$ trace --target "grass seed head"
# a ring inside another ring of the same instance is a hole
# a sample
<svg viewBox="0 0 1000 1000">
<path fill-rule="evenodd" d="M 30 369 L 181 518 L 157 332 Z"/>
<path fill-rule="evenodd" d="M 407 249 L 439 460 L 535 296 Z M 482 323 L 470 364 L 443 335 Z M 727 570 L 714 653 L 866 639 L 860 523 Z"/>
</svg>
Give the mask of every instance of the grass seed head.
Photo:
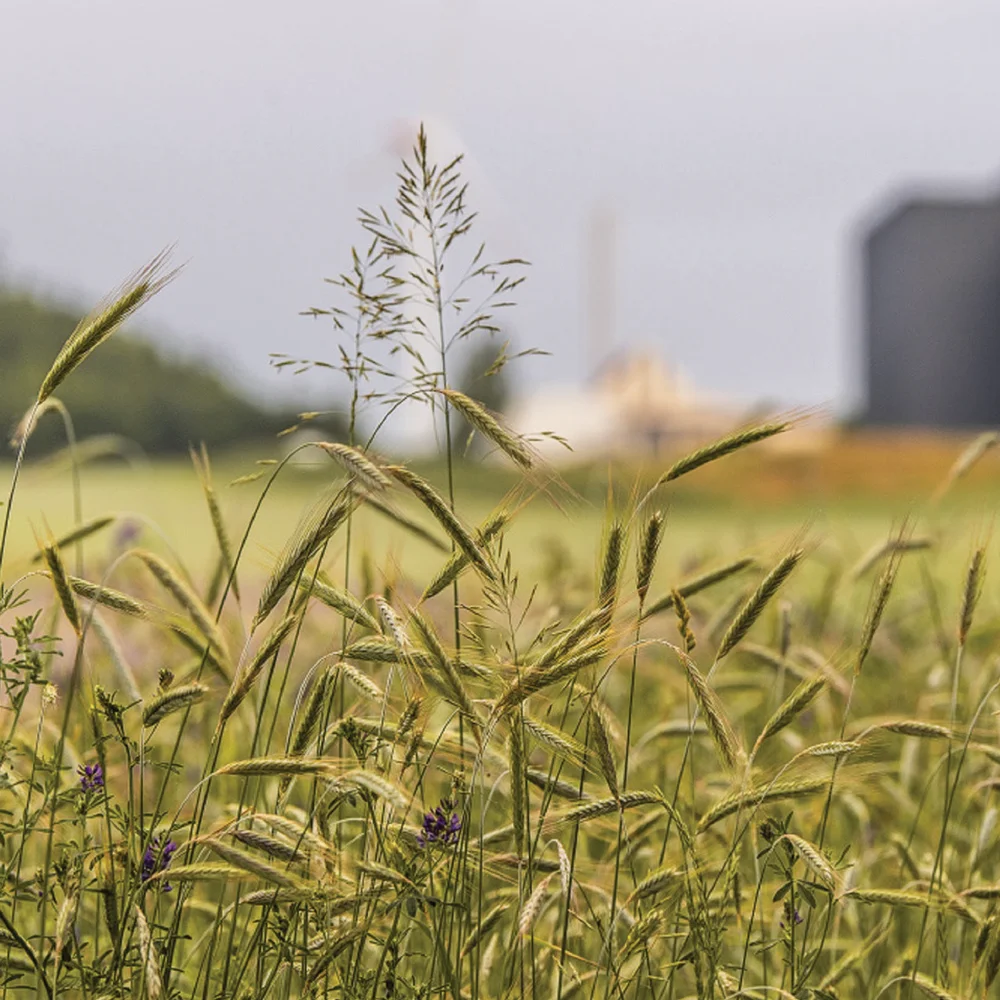
<svg viewBox="0 0 1000 1000">
<path fill-rule="evenodd" d="M 188 708 L 202 700 L 209 690 L 205 685 L 198 683 L 193 683 L 170 688 L 149 701 L 144 707 L 142 720 L 145 727 L 152 727 L 169 715 Z"/>
<path fill-rule="evenodd" d="M 748 632 L 802 558 L 804 550 L 796 549 L 784 555 L 764 578 L 739 611 L 722 638 L 716 658 L 720 660 L 728 654 Z"/>
</svg>

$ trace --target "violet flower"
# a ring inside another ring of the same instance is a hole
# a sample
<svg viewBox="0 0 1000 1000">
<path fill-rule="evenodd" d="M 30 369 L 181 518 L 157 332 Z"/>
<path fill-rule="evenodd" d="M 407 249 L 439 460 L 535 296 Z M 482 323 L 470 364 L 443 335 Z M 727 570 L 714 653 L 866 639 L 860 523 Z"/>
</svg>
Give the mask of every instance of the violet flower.
<svg viewBox="0 0 1000 1000">
<path fill-rule="evenodd" d="M 79 765 L 78 770 L 81 790 L 85 793 L 89 793 L 97 790 L 103 788 L 105 784 L 102 766 L 99 764 L 88 765 Z"/>
<path fill-rule="evenodd" d="M 445 799 L 431 812 L 426 813 L 423 819 L 422 828 L 416 839 L 419 846 L 423 848 L 432 843 L 439 843 L 445 846 L 451 846 L 458 842 L 462 826 L 462 821 L 458 814 L 453 811 L 455 805 L 449 800 Z"/>
<path fill-rule="evenodd" d="M 171 840 L 161 847 L 159 836 L 154 836 L 147 847 L 142 858 L 141 873 L 141 881 L 145 882 L 158 872 L 166 870 L 169 866 L 173 855 L 177 848 L 177 844 Z M 162 891 L 169 892 L 172 888 L 167 882 L 162 885 Z"/>
</svg>

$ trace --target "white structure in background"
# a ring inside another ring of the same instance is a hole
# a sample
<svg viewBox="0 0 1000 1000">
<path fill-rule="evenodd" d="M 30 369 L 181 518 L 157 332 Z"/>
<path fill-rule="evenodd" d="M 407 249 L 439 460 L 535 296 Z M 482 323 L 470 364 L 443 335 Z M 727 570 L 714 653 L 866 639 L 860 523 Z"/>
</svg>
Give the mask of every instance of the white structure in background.
<svg viewBox="0 0 1000 1000">
<path fill-rule="evenodd" d="M 536 446 L 546 461 L 562 463 L 614 457 L 652 457 L 667 454 L 723 435 L 744 422 L 745 412 L 724 398 L 702 393 L 651 350 L 617 356 L 603 365 L 587 385 L 579 387 L 544 387 L 514 403 L 506 419 L 513 430 L 536 439 Z M 562 437 L 573 447 L 571 453 L 553 439 L 535 437 L 542 431 Z"/>
</svg>

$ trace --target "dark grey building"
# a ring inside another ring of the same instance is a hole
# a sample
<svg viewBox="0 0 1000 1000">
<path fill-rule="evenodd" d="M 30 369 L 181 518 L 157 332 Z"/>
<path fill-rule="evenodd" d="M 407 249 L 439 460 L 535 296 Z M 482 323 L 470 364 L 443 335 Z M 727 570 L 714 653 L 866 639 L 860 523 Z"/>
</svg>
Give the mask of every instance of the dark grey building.
<svg viewBox="0 0 1000 1000">
<path fill-rule="evenodd" d="M 867 422 L 874 425 L 943 428 L 1000 427 L 1000 194 L 984 199 L 919 197 L 901 202 L 872 225 L 863 241 L 863 301 L 867 371 Z"/>
</svg>

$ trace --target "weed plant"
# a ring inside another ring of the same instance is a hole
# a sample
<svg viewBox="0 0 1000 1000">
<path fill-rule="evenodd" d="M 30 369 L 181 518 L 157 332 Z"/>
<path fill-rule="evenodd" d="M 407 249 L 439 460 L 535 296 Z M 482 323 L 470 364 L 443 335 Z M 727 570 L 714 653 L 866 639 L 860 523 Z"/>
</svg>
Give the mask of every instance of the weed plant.
<svg viewBox="0 0 1000 1000">
<path fill-rule="evenodd" d="M 112 515 L 80 523 L 65 537 L 40 536 L 36 563 L 1 587 L 3 769 L 0 773 L 0 991 L 7 997 L 283 1000 L 288 997 L 591 1000 L 987 996 L 1000 966 L 997 702 L 996 619 L 976 617 L 986 572 L 985 544 L 974 545 L 961 572 L 940 551 L 956 543 L 939 506 L 928 507 L 926 537 L 906 526 L 850 569 L 832 542 L 797 539 L 769 555 L 739 553 L 664 583 L 657 557 L 673 540 L 667 511 L 673 481 L 788 429 L 786 420 L 742 430 L 676 461 L 646 493 L 613 496 L 589 594 L 554 576 L 525 581 L 510 558 L 504 535 L 529 500 L 565 500 L 567 490 L 537 462 L 531 444 L 449 383 L 450 358 L 461 341 L 489 338 L 523 275 L 523 261 L 492 262 L 475 242 L 459 160 L 436 166 L 422 134 L 402 169 L 394 208 L 361 215 L 367 243 L 334 284 L 339 304 L 319 310 L 338 339 L 334 368 L 347 380 L 349 442 L 302 445 L 329 462 L 327 481 L 263 581 L 240 568 L 250 534 L 288 460 L 269 468 L 251 521 L 234 534 L 204 451 L 194 456 L 216 540 L 205 582 L 164 549 L 128 547 L 110 563 L 83 563 L 82 540 L 114 524 Z M 19 472 L 34 424 L 78 365 L 171 277 L 159 257 L 70 335 L 22 426 L 0 550 L 2 564 Z M 522 476 L 480 525 L 462 516 L 452 429 L 456 414 Z M 424 579 L 405 578 L 358 548 L 351 521 L 362 504 L 396 520 L 437 552 L 438 567 Z M 425 405 L 437 418 L 447 469 L 443 490 L 377 452 L 382 427 Z M 984 438 L 956 461 L 947 489 L 987 450 Z"/>
</svg>

